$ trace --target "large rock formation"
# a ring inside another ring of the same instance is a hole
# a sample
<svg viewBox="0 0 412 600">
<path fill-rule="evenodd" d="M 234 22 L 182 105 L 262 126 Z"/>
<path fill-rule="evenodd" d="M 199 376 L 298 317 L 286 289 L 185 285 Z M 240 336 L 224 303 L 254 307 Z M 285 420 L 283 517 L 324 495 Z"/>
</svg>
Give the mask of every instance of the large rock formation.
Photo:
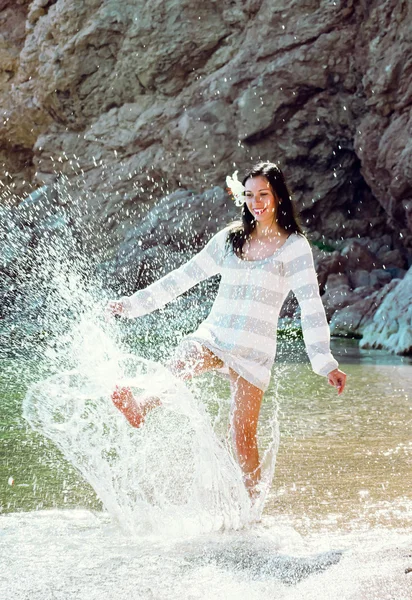
<svg viewBox="0 0 412 600">
<path fill-rule="evenodd" d="M 258 158 L 277 160 L 282 165 L 301 212 L 303 223 L 321 249 L 329 249 L 318 260 L 329 316 L 389 284 L 389 278 L 401 278 L 411 263 L 412 232 L 411 73 L 411 5 L 407 0 L 333 1 L 209 0 L 197 4 L 186 0 L 161 0 L 149 3 L 142 0 L 0 0 L 0 98 L 3 120 L 0 132 L 0 158 L 4 166 L 0 191 L 3 203 L 13 204 L 34 187 L 53 182 L 57 173 L 65 173 L 71 184 L 71 196 L 81 212 L 90 245 L 105 252 L 116 268 L 124 266 L 126 250 L 136 234 L 136 219 L 147 212 L 156 200 L 170 193 L 175 206 L 193 196 L 224 185 L 225 175 L 238 167 L 241 171 Z M 216 227 L 228 221 L 223 193 L 201 197 L 215 199 L 205 212 L 208 220 L 213 210 L 219 217 Z"/>
<path fill-rule="evenodd" d="M 19 188 L 23 179 L 31 182 L 48 181 L 57 170 L 83 179 L 85 191 L 98 193 L 94 208 L 109 215 L 118 211 L 119 205 L 134 204 L 178 187 L 201 189 L 223 184 L 225 175 L 235 163 L 241 169 L 260 156 L 281 161 L 309 227 L 331 238 L 380 234 L 388 229 L 387 216 L 397 234 L 410 235 L 411 169 L 410 137 L 411 63 L 403 59 L 410 53 L 410 3 L 396 0 L 364 2 L 315 0 L 275 3 L 268 1 L 231 2 L 209 0 L 197 6 L 186 0 L 148 3 L 141 0 L 89 0 L 43 0 L 10 2 L 2 0 L 0 18 L 2 38 L 2 101 L 5 117 L 0 140 L 9 160 L 14 159 L 13 180 Z M 36 173 L 28 178 L 31 161 Z"/>
</svg>

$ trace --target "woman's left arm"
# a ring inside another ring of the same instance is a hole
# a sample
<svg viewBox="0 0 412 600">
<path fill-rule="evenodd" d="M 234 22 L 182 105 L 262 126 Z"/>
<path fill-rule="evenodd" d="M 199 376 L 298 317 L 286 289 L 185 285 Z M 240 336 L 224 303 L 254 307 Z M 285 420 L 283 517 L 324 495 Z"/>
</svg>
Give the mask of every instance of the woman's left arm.
<svg viewBox="0 0 412 600">
<path fill-rule="evenodd" d="M 319 288 L 312 252 L 308 240 L 304 237 L 300 237 L 299 241 L 289 247 L 290 251 L 289 259 L 285 264 L 285 274 L 287 278 L 289 288 L 293 291 L 299 303 L 301 310 L 301 321 L 304 340 L 306 349 L 313 371 L 319 375 L 327 377 L 330 384 L 336 386 L 340 395 L 345 386 L 346 376 L 338 367 L 338 363 L 331 353 L 330 348 L 330 331 L 322 301 L 320 297 Z"/>
</svg>

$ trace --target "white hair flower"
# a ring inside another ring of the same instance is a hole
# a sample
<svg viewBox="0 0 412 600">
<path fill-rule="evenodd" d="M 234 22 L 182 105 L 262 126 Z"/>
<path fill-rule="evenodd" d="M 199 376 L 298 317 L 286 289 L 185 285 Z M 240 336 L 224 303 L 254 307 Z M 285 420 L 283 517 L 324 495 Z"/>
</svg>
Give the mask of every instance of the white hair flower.
<svg viewBox="0 0 412 600">
<path fill-rule="evenodd" d="M 230 194 L 233 196 L 236 206 L 241 207 L 245 201 L 245 188 L 241 182 L 237 178 L 238 171 L 235 171 L 232 176 L 233 177 L 227 176 L 226 179 L 226 183 L 228 187 Z"/>
</svg>

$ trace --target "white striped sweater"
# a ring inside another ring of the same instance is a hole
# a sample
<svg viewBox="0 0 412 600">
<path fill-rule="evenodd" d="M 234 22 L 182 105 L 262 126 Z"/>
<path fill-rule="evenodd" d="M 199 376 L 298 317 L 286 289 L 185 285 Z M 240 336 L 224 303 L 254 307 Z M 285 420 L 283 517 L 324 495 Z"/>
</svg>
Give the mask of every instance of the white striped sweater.
<svg viewBox="0 0 412 600">
<path fill-rule="evenodd" d="M 290 290 L 294 292 L 301 309 L 301 321 L 305 345 L 313 371 L 323 377 L 339 366 L 330 351 L 330 332 L 320 294 L 310 246 L 305 236 L 292 233 L 278 250 L 269 257 L 259 260 L 243 260 L 225 247 L 229 229 L 226 228 L 215 235 L 201 251 L 185 264 L 160 279 L 146 288 L 121 299 L 124 304 L 124 315 L 131 318 L 142 316 L 162 307 L 204 279 L 219 274 L 221 278 L 218 293 L 209 315 L 189 338 L 198 341 L 224 361 L 226 373 L 229 367 L 258 388 L 267 390 L 276 353 L 277 322 L 281 308 Z"/>
</svg>

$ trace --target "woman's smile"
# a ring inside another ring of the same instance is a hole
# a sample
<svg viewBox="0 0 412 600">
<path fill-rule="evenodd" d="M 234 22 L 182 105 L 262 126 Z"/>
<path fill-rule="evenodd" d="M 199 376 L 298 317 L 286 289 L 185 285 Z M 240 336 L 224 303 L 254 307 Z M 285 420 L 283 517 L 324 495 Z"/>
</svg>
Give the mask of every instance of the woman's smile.
<svg viewBox="0 0 412 600">
<path fill-rule="evenodd" d="M 245 184 L 245 201 L 249 211 L 260 225 L 267 227 L 273 223 L 277 206 L 277 200 L 267 179 L 261 175 L 247 180 Z"/>
<path fill-rule="evenodd" d="M 258 208 L 253 206 L 252 211 L 255 216 L 260 216 L 266 212 L 267 208 L 267 207 Z"/>
</svg>

